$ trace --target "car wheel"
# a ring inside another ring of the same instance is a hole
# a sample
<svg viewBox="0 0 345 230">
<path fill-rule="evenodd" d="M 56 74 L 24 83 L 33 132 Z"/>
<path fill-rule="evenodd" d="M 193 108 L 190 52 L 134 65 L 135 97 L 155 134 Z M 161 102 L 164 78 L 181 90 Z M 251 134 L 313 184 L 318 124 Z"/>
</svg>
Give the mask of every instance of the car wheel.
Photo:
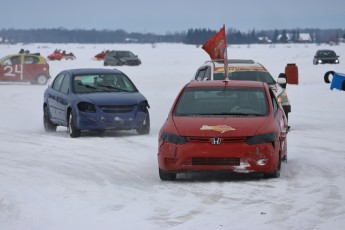
<svg viewBox="0 0 345 230">
<path fill-rule="evenodd" d="M 164 181 L 174 181 L 176 178 L 176 173 L 172 173 L 166 172 L 163 170 L 159 168 L 159 175 L 161 180 Z"/>
<path fill-rule="evenodd" d="M 108 66 L 108 64 L 105 60 L 104 62 L 104 66 Z"/>
<path fill-rule="evenodd" d="M 72 112 L 70 112 L 68 122 L 68 129 L 70 136 L 70 137 L 74 138 L 76 137 L 80 137 L 81 133 L 81 130 L 76 128 L 75 125 L 73 116 Z"/>
<path fill-rule="evenodd" d="M 345 81 L 343 81 L 342 84 L 342 90 L 345 91 Z"/>
<path fill-rule="evenodd" d="M 278 178 L 280 177 L 281 165 L 281 157 L 279 153 L 279 163 L 278 161 L 277 169 L 272 173 L 265 173 L 264 176 L 266 178 Z"/>
<path fill-rule="evenodd" d="M 49 114 L 48 108 L 46 105 L 44 108 L 44 113 L 43 120 L 44 128 L 46 132 L 55 132 L 57 128 L 57 126 L 51 122 Z"/>
<path fill-rule="evenodd" d="M 150 118 L 148 110 L 146 109 L 147 116 L 140 127 L 136 129 L 137 133 L 141 135 L 148 134 L 149 134 L 150 130 Z"/>
<path fill-rule="evenodd" d="M 48 79 L 45 75 L 39 75 L 38 77 L 37 75 L 36 82 L 37 84 L 41 85 L 45 85 L 47 83 Z"/>
</svg>

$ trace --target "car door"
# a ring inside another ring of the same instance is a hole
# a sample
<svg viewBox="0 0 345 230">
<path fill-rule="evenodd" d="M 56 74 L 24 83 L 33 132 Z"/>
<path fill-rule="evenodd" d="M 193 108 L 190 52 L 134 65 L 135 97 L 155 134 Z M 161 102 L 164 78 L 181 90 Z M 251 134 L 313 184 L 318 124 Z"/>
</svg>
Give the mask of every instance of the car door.
<svg viewBox="0 0 345 230">
<path fill-rule="evenodd" d="M 51 116 L 51 120 L 56 123 L 58 123 L 60 124 L 59 114 L 59 110 L 57 102 L 63 79 L 64 79 L 65 73 L 60 73 L 55 79 L 51 86 L 47 96 L 48 106 L 49 111 Z"/>
<path fill-rule="evenodd" d="M 24 55 L 24 61 L 23 70 L 25 74 L 23 76 L 25 81 L 28 81 L 33 82 L 36 80 L 36 76 L 40 73 L 42 73 L 41 66 L 43 66 L 37 63 L 39 63 L 39 59 L 37 56 L 29 55 Z"/>
<path fill-rule="evenodd" d="M 18 54 L 20 55 L 13 55 L 4 60 L 1 64 L 0 69 L 0 80 L 5 81 L 23 81 L 24 74 L 23 71 L 23 64 L 22 55 Z"/>
<path fill-rule="evenodd" d="M 56 93 L 56 103 L 57 113 L 57 117 L 62 124 L 67 125 L 67 114 L 68 98 L 70 91 L 70 80 L 71 78 L 69 73 L 66 73 L 64 76 L 63 80 L 62 80 L 60 89 Z"/>
</svg>

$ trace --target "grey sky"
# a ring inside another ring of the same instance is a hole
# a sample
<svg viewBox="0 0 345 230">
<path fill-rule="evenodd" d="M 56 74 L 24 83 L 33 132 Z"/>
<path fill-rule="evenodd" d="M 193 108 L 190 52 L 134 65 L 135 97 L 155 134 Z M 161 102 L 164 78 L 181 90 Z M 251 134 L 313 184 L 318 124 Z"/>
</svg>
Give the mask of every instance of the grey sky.
<svg viewBox="0 0 345 230">
<path fill-rule="evenodd" d="M 102 30 L 107 29 L 111 30 L 122 29 L 128 32 L 152 33 L 161 34 L 186 31 L 190 28 L 207 28 L 217 30 L 225 24 L 227 29 L 234 28 L 246 32 L 254 28 L 258 31 L 262 29 L 275 29 L 316 28 L 345 29 L 345 0 L 339 0 L 235 0 L 218 0 L 214 1 L 208 0 L 171 0 L 167 1 L 161 0 L 62 0 L 55 1 L 43 0 L 20 1 L 22 2 L 5 1 L 1 2 L 0 29 L 16 28 L 14 29 L 45 28 L 88 29 Z"/>
</svg>

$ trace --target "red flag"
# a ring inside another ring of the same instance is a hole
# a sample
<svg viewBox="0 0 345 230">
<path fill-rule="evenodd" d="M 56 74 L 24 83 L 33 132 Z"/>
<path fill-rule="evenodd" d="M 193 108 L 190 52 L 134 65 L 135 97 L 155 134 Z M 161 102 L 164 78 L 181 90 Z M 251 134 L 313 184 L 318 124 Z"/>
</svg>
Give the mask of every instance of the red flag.
<svg viewBox="0 0 345 230">
<path fill-rule="evenodd" d="M 226 37 L 225 28 L 225 24 L 222 29 L 217 33 L 210 38 L 202 47 L 209 55 L 211 59 L 211 60 L 215 60 L 220 59 L 224 60 L 225 79 L 227 82 L 228 78 L 228 66 L 227 47 Z"/>
<path fill-rule="evenodd" d="M 209 55 L 212 60 L 219 59 L 226 59 L 226 47 L 227 49 L 226 41 L 225 26 L 223 26 L 223 28 L 217 33 L 210 38 L 202 47 Z"/>
</svg>

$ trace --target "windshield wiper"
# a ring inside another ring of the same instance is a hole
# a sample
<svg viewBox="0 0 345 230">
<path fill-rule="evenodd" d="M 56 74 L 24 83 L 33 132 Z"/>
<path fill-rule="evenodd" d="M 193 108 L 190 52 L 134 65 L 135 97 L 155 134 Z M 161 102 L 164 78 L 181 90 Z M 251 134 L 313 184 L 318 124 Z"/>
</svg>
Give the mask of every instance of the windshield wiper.
<svg viewBox="0 0 345 230">
<path fill-rule="evenodd" d="M 218 116 L 216 115 L 221 116 L 225 115 L 234 116 L 263 116 L 262 114 L 256 113 L 251 113 L 235 112 L 222 112 L 220 113 L 216 113 L 200 114 L 201 115 L 214 115 Z"/>
<path fill-rule="evenodd" d="M 96 85 L 102 87 L 109 89 L 113 89 L 124 92 L 130 92 L 130 91 L 116 87 L 108 85 L 102 85 L 98 84 L 100 85 Z"/>
</svg>

